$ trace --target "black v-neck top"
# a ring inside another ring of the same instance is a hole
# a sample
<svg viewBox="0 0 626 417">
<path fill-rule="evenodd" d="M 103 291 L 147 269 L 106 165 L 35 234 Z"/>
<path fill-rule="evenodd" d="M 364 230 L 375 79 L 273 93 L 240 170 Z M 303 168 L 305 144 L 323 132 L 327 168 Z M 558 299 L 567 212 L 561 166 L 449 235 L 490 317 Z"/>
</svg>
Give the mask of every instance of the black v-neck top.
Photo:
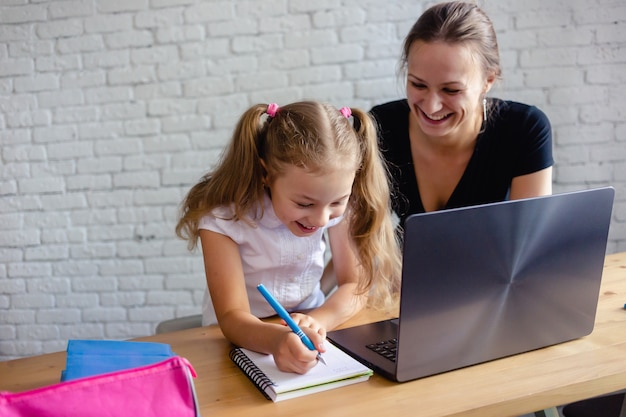
<svg viewBox="0 0 626 417">
<path fill-rule="evenodd" d="M 544 169 L 553 165 L 551 125 L 546 115 L 536 107 L 520 103 L 490 98 L 490 112 L 477 141 L 473 154 L 463 175 L 444 208 L 448 209 L 507 200 L 513 177 L 532 173 Z M 372 107 L 371 113 L 377 121 L 379 130 L 379 145 L 388 165 L 392 180 L 392 199 L 393 209 L 400 218 L 402 226 L 408 215 L 425 211 L 421 200 L 414 169 L 409 138 L 409 116 L 410 110 L 406 99 L 403 99 Z"/>
</svg>

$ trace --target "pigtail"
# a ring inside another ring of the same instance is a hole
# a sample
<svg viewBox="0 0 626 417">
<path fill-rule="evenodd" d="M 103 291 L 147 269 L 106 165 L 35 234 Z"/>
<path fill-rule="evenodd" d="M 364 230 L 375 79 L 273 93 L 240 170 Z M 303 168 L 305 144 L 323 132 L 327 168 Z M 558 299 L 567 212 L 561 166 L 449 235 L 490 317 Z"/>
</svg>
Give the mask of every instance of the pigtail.
<svg viewBox="0 0 626 417">
<path fill-rule="evenodd" d="M 197 246 L 199 234 L 198 225 L 201 218 L 213 209 L 220 206 L 232 206 L 234 213 L 232 220 L 253 221 L 245 217 L 249 212 L 251 208 L 263 198 L 263 170 L 260 160 L 260 150 L 266 128 L 266 122 L 263 116 L 268 105 L 258 104 L 248 109 L 240 118 L 234 131 L 230 144 L 222 155 L 217 167 L 211 172 L 203 176 L 201 180 L 191 188 L 182 203 L 180 211 L 180 218 L 175 229 L 178 237 L 188 240 L 188 246 L 190 250 Z"/>
<path fill-rule="evenodd" d="M 265 130 L 265 121 L 263 116 L 267 108 L 266 104 L 257 104 L 246 111 L 242 116 L 237 124 L 230 144 L 218 168 L 212 176 L 213 190 L 215 194 L 215 206 L 226 206 L 234 203 L 235 219 L 241 221 L 251 208 L 261 201 L 263 194 L 263 169 L 261 164 L 260 151 Z"/>
<path fill-rule="evenodd" d="M 376 127 L 368 114 L 358 109 L 352 109 L 353 125 L 361 144 L 362 162 L 356 174 L 351 199 L 350 230 L 356 245 L 359 258 L 368 278 L 361 288 L 364 291 L 370 290 L 371 295 L 369 299 L 373 301 L 373 307 L 386 307 L 396 300 L 399 289 L 401 266 L 400 246 L 392 218 L 389 178 L 388 171 L 378 147 Z"/>
</svg>

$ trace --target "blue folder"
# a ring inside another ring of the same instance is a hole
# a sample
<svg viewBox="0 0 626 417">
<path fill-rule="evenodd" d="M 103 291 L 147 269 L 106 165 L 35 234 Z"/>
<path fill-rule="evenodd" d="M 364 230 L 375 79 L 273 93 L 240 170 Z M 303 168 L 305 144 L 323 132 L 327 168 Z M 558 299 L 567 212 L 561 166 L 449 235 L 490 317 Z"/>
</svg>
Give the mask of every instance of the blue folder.
<svg viewBox="0 0 626 417">
<path fill-rule="evenodd" d="M 103 340 L 70 340 L 68 343 L 66 365 L 65 369 L 61 374 L 61 381 L 67 381 L 79 378 L 118 371 L 153 364 L 162 361 L 176 355 L 168 344 L 148 342 Z"/>
</svg>

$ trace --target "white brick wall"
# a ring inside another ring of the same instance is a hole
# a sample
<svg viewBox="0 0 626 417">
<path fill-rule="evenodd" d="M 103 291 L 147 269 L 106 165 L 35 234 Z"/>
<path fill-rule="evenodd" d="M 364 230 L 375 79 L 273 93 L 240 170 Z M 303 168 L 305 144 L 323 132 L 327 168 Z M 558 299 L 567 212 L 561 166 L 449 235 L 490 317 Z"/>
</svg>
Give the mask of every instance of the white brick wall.
<svg viewBox="0 0 626 417">
<path fill-rule="evenodd" d="M 402 38 L 428 2 L 400 0 L 264 0 L 0 0 L 0 360 L 64 349 L 67 338 L 129 338 L 151 334 L 159 321 L 198 312 L 204 286 L 201 253 L 188 254 L 184 243 L 173 236 L 177 207 L 189 187 L 215 162 L 241 112 L 254 102 L 284 102 L 311 98 L 370 109 L 371 105 L 403 96 L 402 84 L 395 76 Z M 493 95 L 532 103 L 543 109 L 553 121 L 555 144 L 555 188 L 557 192 L 613 184 L 617 192 L 608 252 L 626 251 L 626 3 L 613 0 L 500 0 L 483 2 L 499 34 L 504 74 Z"/>
</svg>

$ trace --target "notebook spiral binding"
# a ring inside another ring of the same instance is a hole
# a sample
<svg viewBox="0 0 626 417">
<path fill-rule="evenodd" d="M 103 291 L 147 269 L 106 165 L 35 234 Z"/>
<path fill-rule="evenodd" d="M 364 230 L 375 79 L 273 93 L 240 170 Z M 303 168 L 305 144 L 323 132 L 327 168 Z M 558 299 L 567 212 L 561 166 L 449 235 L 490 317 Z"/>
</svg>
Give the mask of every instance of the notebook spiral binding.
<svg viewBox="0 0 626 417">
<path fill-rule="evenodd" d="M 237 348 L 230 350 L 229 356 L 232 361 L 236 364 L 267 399 L 271 399 L 265 391 L 269 386 L 273 385 L 273 381 L 264 374 L 246 355 Z"/>
</svg>

